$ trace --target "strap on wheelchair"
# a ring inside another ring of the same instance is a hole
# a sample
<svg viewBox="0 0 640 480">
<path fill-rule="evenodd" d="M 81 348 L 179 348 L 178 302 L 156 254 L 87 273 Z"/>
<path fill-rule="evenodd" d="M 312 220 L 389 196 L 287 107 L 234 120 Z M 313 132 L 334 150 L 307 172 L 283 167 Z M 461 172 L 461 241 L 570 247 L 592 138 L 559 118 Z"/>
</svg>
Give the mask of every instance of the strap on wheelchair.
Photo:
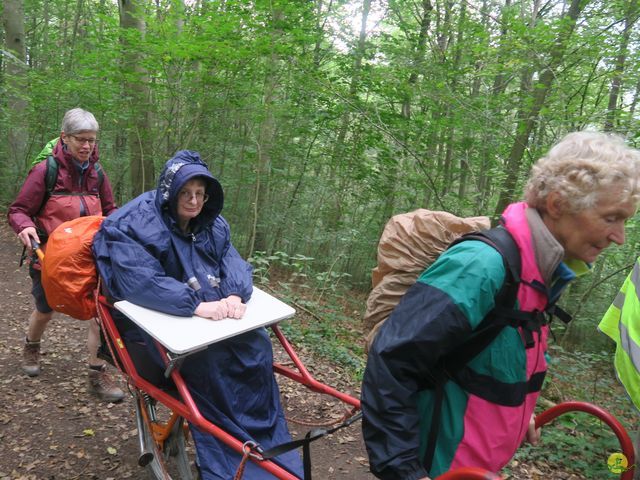
<svg viewBox="0 0 640 480">
<path fill-rule="evenodd" d="M 304 480 L 311 480 L 311 466 L 310 443 L 326 435 L 336 432 L 336 431 L 348 426 L 362 418 L 362 411 L 361 411 L 334 427 L 328 429 L 324 428 L 318 428 L 311 430 L 302 438 L 277 445 L 261 453 L 262 458 L 265 460 L 270 459 L 297 448 L 302 447 L 303 451 Z"/>
</svg>

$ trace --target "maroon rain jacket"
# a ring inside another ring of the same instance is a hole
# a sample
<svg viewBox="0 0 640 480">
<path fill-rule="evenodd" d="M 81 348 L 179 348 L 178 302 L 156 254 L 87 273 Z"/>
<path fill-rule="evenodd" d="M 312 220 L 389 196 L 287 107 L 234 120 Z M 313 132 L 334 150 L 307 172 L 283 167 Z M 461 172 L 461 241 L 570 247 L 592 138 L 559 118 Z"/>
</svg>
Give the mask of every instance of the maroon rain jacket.
<svg viewBox="0 0 640 480">
<path fill-rule="evenodd" d="M 60 223 L 88 215 L 108 215 L 116 209 L 110 182 L 103 169 L 103 179 L 101 184 L 95 166 L 99 159 L 97 145 L 93 151 L 89 161 L 89 166 L 82 175 L 70 154 L 64 149 L 61 141 L 59 140 L 52 153 L 59 166 L 57 179 L 52 194 L 45 203 L 46 191 L 46 177 L 47 161 L 40 162 L 31 169 L 17 197 L 8 209 L 8 222 L 17 234 L 27 227 L 36 227 L 39 235 L 44 235 L 43 241 Z"/>
</svg>

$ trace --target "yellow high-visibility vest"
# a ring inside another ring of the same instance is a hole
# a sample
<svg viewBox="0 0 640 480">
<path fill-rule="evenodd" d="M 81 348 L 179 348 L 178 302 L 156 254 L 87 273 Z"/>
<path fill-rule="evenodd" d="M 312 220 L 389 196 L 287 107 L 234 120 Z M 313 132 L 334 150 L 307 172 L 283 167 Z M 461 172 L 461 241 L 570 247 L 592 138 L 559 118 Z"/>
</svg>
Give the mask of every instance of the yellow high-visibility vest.
<svg viewBox="0 0 640 480">
<path fill-rule="evenodd" d="M 617 343 L 614 362 L 617 375 L 637 409 L 640 410 L 640 258 L 638 258 L 631 272 L 626 279 L 616 297 L 599 324 L 599 329 Z"/>
</svg>

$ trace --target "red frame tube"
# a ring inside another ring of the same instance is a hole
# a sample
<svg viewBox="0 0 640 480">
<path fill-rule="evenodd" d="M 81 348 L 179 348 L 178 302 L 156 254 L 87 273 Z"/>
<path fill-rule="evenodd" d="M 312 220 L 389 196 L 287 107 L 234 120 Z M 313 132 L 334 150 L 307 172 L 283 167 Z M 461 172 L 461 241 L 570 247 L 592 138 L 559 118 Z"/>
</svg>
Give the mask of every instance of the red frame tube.
<svg viewBox="0 0 640 480">
<path fill-rule="evenodd" d="M 302 384 L 316 392 L 330 395 L 360 410 L 360 400 L 349 395 L 343 393 L 316 380 L 307 370 L 289 342 L 281 331 L 278 325 L 275 324 L 270 327 L 293 362 L 298 371 L 292 369 L 278 363 L 274 363 L 274 371 Z"/>
<path fill-rule="evenodd" d="M 475 467 L 461 467 L 447 472 L 442 475 L 437 477 L 435 480 L 500 480 L 503 478 L 496 474 L 481 468 Z"/>
<path fill-rule="evenodd" d="M 602 408 L 586 402 L 570 401 L 554 406 L 536 416 L 536 428 L 547 424 L 562 414 L 573 411 L 581 411 L 592 415 L 598 418 L 609 426 L 618 438 L 621 446 L 622 452 L 626 457 L 630 466 L 628 470 L 622 473 L 620 477 L 621 480 L 633 480 L 633 476 L 635 468 L 635 457 L 633 443 L 627 432 L 621 423 L 611 414 Z"/>
<path fill-rule="evenodd" d="M 114 322 L 109 310 L 109 305 L 104 296 L 96 294 L 97 302 L 98 317 L 117 353 L 115 361 L 123 372 L 127 375 L 129 383 L 148 394 L 170 409 L 201 429 L 211 434 L 241 455 L 244 453 L 242 442 L 210 422 L 201 415 L 178 369 L 172 369 L 171 377 L 179 393 L 181 400 L 175 398 L 144 379 L 139 375 Z M 360 408 L 360 401 L 356 398 L 340 392 L 316 380 L 306 369 L 288 341 L 280 331 L 277 325 L 272 325 L 272 329 L 299 372 L 274 362 L 274 371 L 278 372 L 303 384 L 314 391 L 330 395 L 358 409 Z M 301 480 L 270 460 L 263 460 L 258 453 L 250 455 L 250 459 L 262 468 L 281 480 Z M 167 365 L 166 350 L 160 343 L 155 342 Z"/>
</svg>

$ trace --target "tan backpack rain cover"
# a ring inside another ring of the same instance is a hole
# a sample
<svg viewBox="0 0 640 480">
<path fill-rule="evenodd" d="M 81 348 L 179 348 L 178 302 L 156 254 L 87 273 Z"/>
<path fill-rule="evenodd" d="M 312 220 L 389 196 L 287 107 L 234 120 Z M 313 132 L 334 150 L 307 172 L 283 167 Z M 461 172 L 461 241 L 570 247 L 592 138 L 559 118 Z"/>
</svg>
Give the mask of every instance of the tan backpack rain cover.
<svg viewBox="0 0 640 480">
<path fill-rule="evenodd" d="M 366 336 L 366 350 L 368 350 L 378 330 L 410 286 L 414 284 L 421 273 L 436 260 L 449 244 L 463 234 L 490 228 L 490 219 L 486 217 L 477 217 L 461 218 L 447 212 L 419 209 L 411 212 L 394 216 L 387 222 L 378 244 L 377 267 L 372 270 L 372 290 L 367 300 L 364 321 Z"/>
</svg>

